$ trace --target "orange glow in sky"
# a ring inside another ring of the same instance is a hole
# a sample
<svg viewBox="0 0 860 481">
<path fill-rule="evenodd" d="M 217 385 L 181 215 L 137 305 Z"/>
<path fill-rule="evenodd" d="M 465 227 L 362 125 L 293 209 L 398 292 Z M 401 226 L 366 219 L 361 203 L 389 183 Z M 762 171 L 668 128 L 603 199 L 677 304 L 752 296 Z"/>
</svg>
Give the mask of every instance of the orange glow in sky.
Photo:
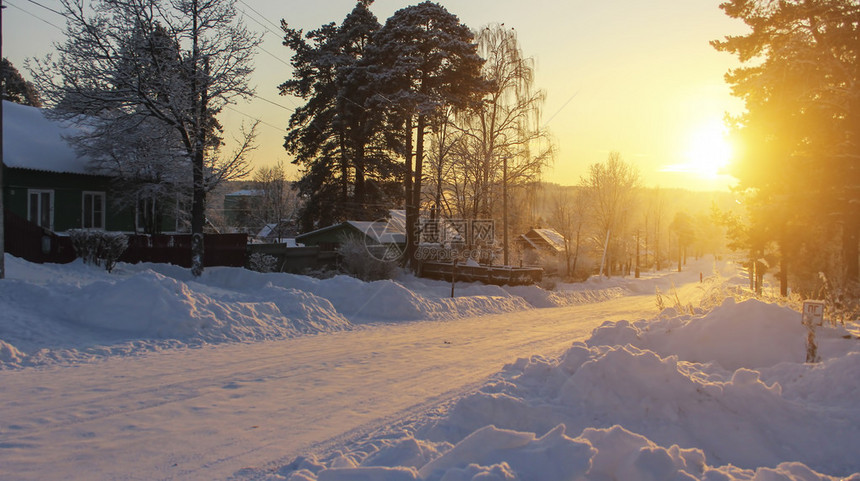
<svg viewBox="0 0 860 481">
<path fill-rule="evenodd" d="M 718 7 L 720 0 L 672 0 L 596 2 L 533 0 L 443 0 L 439 2 L 474 30 L 495 22 L 516 29 L 524 55 L 536 58 L 535 85 L 548 93 L 542 116 L 556 143 L 557 153 L 553 167 L 544 175 L 545 180 L 568 185 L 577 184 L 589 165 L 606 160 L 609 151 L 619 151 L 623 159 L 638 166 L 646 185 L 707 190 L 726 190 L 733 180 L 719 173 L 718 168 L 727 161 L 727 147 L 721 141 L 721 122 L 726 112 L 738 114 L 743 104 L 732 96 L 722 78 L 728 69 L 737 65 L 735 59 L 710 47 L 709 41 L 744 32 L 743 25 L 728 18 Z M 329 22 L 340 23 L 355 5 L 355 0 L 326 0 L 320 3 L 303 0 L 239 0 L 236 5 L 250 28 L 265 35 L 253 79 L 258 97 L 250 102 L 231 106 L 221 115 L 228 143 L 243 121 L 262 119 L 253 164 L 262 166 L 291 160 L 282 147 L 289 114 L 302 101 L 278 96 L 277 86 L 291 76 L 290 51 L 281 44 L 280 19 L 307 31 Z M 41 57 L 53 51 L 51 43 L 62 40 L 63 19 L 54 13 L 24 0 L 4 0 L 3 53 L 29 79 L 23 60 L 29 57 Z M 382 23 L 396 10 L 419 1 L 377 0 L 370 7 Z M 43 0 L 41 4 L 60 11 L 59 0 Z"/>
</svg>

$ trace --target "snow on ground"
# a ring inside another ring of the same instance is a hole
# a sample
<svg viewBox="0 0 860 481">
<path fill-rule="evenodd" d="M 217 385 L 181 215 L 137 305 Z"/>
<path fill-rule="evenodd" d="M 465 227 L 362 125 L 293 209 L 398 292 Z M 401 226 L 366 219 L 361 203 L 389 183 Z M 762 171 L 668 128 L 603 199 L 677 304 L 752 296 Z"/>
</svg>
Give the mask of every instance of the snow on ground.
<svg viewBox="0 0 860 481">
<path fill-rule="evenodd" d="M 703 294 L 710 302 L 693 310 L 680 304 L 659 312 L 645 309 L 627 320 L 608 320 L 557 358 L 538 353 L 510 364 L 480 387 L 435 414 L 391 425 L 370 435 L 321 452 L 311 452 L 288 463 L 234 474 L 235 479 L 360 481 L 418 480 L 860 480 L 860 343 L 856 326 L 818 328 L 820 363 L 804 363 L 806 330 L 800 325 L 800 314 L 771 302 L 706 297 L 727 284 L 743 282 L 724 270 L 710 277 L 710 291 Z M 451 285 L 407 277 L 367 284 L 345 277 L 322 280 L 284 274 L 255 274 L 244 269 L 210 269 L 200 279 L 192 279 L 185 269 L 159 265 L 120 265 L 112 276 L 76 262 L 68 266 L 34 265 L 7 256 L 7 279 L 0 284 L 0 361 L 6 369 L 25 371 L 43 363 L 62 370 L 63 362 L 147 352 L 205 343 L 246 343 L 353 329 L 376 329 L 379 322 L 424 321 L 456 322 L 456 319 L 492 312 L 512 317 L 537 307 L 575 305 L 632 295 L 654 296 L 655 287 L 671 298 L 674 282 L 666 275 L 652 275 L 649 279 L 597 280 L 557 291 L 458 284 L 457 298 L 449 299 Z M 699 283 L 676 286 L 682 294 L 700 289 Z"/>
<path fill-rule="evenodd" d="M 558 359 L 536 355 L 509 365 L 475 393 L 460 400 L 441 419 L 419 420 L 395 437 L 387 432 L 320 460 L 311 454 L 270 473 L 247 477 L 257 479 L 377 481 L 398 480 L 696 480 L 860 480 L 860 345 L 856 331 L 830 325 L 817 329 L 822 363 L 805 364 L 806 331 L 796 311 L 760 300 L 727 298 L 712 310 L 693 309 L 694 314 L 679 314 L 671 307 L 654 318 L 605 322 L 585 342 L 576 342 Z"/>
<path fill-rule="evenodd" d="M 0 304 L 5 312 L 0 320 L 0 369 L 132 354 L 172 347 L 228 342 L 250 342 L 353 329 L 368 323 L 451 319 L 593 302 L 623 295 L 616 282 L 598 289 L 572 286 L 561 292 L 547 291 L 536 286 L 505 288 L 474 283 L 457 283 L 454 299 L 450 297 L 451 284 L 403 275 L 400 279 L 367 283 L 344 275 L 326 279 L 280 273 L 259 273 L 239 268 L 219 267 L 207 269 L 199 280 L 192 277 L 188 269 L 162 264 L 117 265 L 112 274 L 78 260 L 68 265 L 34 264 L 6 255 L 7 279 L 0 290 Z"/>
</svg>

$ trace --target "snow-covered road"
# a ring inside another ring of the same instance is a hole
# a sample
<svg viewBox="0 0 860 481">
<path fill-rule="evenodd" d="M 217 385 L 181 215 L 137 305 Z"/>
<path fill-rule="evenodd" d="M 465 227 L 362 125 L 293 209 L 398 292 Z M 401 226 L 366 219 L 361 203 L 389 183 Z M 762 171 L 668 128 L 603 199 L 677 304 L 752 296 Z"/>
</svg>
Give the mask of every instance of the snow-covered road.
<svg viewBox="0 0 860 481">
<path fill-rule="evenodd" d="M 402 418 L 423 413 L 474 388 L 505 364 L 533 354 L 556 355 L 606 320 L 639 319 L 644 312 L 656 312 L 654 292 L 591 304 L 444 321 L 373 325 L 354 330 L 266 342 L 227 344 L 146 353 L 139 356 L 109 358 L 88 364 L 0 371 L 0 478 L 51 480 L 88 473 L 90 479 L 225 479 L 248 467 L 279 466 L 308 451 L 339 445 L 351 437 L 383 427 Z"/>
</svg>

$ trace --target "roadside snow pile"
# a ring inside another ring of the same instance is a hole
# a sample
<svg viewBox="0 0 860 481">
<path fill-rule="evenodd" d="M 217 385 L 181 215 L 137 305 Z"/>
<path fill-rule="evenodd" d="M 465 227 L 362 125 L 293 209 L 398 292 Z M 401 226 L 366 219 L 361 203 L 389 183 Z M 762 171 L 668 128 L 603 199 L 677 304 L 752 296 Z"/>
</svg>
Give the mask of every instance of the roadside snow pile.
<svg viewBox="0 0 860 481">
<path fill-rule="evenodd" d="M 267 285 L 256 291 L 225 302 L 196 291 L 187 284 L 151 271 L 145 271 L 113 282 L 99 281 L 82 288 L 68 309 L 70 321 L 101 329 L 122 331 L 137 336 L 184 339 L 195 338 L 208 341 L 259 340 L 343 329 L 349 326 L 349 322 L 335 310 L 329 301 L 306 292 Z"/>
<path fill-rule="evenodd" d="M 243 293 L 235 292 L 225 296 L 217 296 L 194 289 L 193 285 L 147 270 L 124 276 L 105 276 L 88 283 L 53 282 L 49 278 L 38 281 L 43 285 L 12 279 L 4 280 L 0 294 L 0 366 L 12 367 L 58 361 L 85 360 L 94 356 L 119 355 L 171 346 L 218 342 L 238 342 L 257 341 L 348 329 L 351 323 L 326 300 L 307 292 L 270 286 Z"/>
<path fill-rule="evenodd" d="M 406 274 L 396 281 L 364 282 L 344 275 L 325 279 L 281 273 L 259 273 L 239 268 L 208 268 L 200 278 L 193 278 L 188 269 L 166 264 L 118 264 L 112 274 L 78 261 L 66 265 L 34 264 L 6 255 L 7 278 L 0 289 L 0 369 L 57 362 L 80 361 L 101 357 L 206 343 L 261 341 L 348 329 L 362 323 L 453 319 L 599 301 L 623 295 L 621 288 L 552 292 L 533 286 L 512 288 L 459 283 L 455 286 L 456 297 L 450 298 L 450 283 L 420 279 Z"/>
<path fill-rule="evenodd" d="M 606 323 L 595 331 L 588 342 L 590 346 L 629 344 L 641 349 L 653 351 L 663 357 L 675 355 L 682 361 L 705 363 L 714 362 L 725 369 L 756 368 L 771 366 L 781 362 L 805 362 L 807 329 L 799 322 L 799 314 L 788 308 L 753 300 L 736 303 L 733 298 L 727 298 L 719 308 L 702 317 L 694 318 L 689 315 L 678 316 L 673 308 L 666 308 L 657 320 L 631 322 L 623 321 Z M 830 329 L 822 331 L 823 336 L 832 336 L 835 331 Z"/>
<path fill-rule="evenodd" d="M 446 320 L 478 315 L 518 311 L 531 308 L 522 298 L 514 296 L 495 286 L 487 286 L 479 292 L 458 293 L 458 297 L 450 298 L 450 287 L 445 295 L 424 295 L 411 289 L 412 285 L 389 280 L 366 282 L 348 276 L 342 275 L 326 279 L 318 279 L 306 276 L 281 273 L 259 273 L 243 269 L 223 268 L 208 268 L 196 283 L 212 288 L 247 291 L 272 286 L 309 292 L 328 300 L 337 311 L 354 322 L 434 320 Z M 171 268 L 175 270 L 173 266 L 148 265 L 155 269 Z"/>
<path fill-rule="evenodd" d="M 774 480 L 813 481 L 846 479 L 860 481 L 860 404 L 860 342 L 843 328 L 819 327 L 821 364 L 804 364 L 806 332 L 796 311 L 755 300 L 740 302 L 729 299 L 705 315 L 673 315 L 667 310 L 654 320 L 606 322 L 585 342 L 577 342 L 558 360 L 535 356 L 512 363 L 476 393 L 458 401 L 442 420 L 423 424 L 399 437 L 383 436 L 321 462 L 313 458 L 301 458 L 268 479 L 370 481 L 403 480 L 528 480 L 565 479 L 589 481 L 617 480 Z"/>
</svg>

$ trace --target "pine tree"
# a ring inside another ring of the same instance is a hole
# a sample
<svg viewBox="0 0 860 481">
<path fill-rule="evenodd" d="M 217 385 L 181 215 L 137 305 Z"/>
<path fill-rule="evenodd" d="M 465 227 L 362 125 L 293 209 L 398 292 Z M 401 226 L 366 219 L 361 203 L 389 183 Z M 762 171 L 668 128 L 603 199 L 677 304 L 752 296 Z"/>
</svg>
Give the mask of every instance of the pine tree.
<svg viewBox="0 0 860 481">
<path fill-rule="evenodd" d="M 305 34 L 282 23 L 285 34 L 284 44 L 293 50 L 294 78 L 280 85 L 281 95 L 295 95 L 308 101 L 291 116 L 284 147 L 295 156 L 294 163 L 304 167 L 303 177 L 297 183 L 300 193 L 307 201 L 300 217 L 305 230 L 348 218 L 372 220 L 384 214 L 386 205 L 393 203 L 385 186 L 400 175 L 399 169 L 386 147 L 385 130 L 381 110 L 372 108 L 369 99 L 375 92 L 360 64 L 371 41 L 380 24 L 368 8 L 373 0 L 361 0 L 339 26 L 331 23 Z"/>
<path fill-rule="evenodd" d="M 379 90 L 374 99 L 386 107 L 392 118 L 399 119 L 397 123 L 403 126 L 405 145 L 402 152 L 406 163 L 405 182 L 407 238 L 406 263 L 412 263 L 418 238 L 418 218 L 421 201 L 425 150 L 425 135 L 434 118 L 443 114 L 447 108 L 465 108 L 476 103 L 487 86 L 480 75 L 483 61 L 478 54 L 472 31 L 456 17 L 439 4 L 426 1 L 416 5 L 397 10 L 374 37 L 365 57 L 365 75 Z M 413 130 L 415 143 L 414 166 L 412 146 Z"/>
<path fill-rule="evenodd" d="M 779 2 L 756 0 L 731 0 L 720 5 L 728 16 L 741 20 L 750 27 L 751 33 L 713 42 L 714 48 L 735 54 L 741 61 L 753 64 L 730 71 L 726 77 L 735 95 L 745 100 L 747 112 L 732 120 L 738 140 L 744 147 L 733 173 L 740 181 L 739 189 L 750 191 L 751 208 L 758 211 L 750 218 L 760 222 L 752 229 L 776 244 L 781 266 L 782 293 L 787 293 L 788 261 L 804 249 L 825 250 L 826 236 L 806 239 L 800 237 L 805 227 L 838 223 L 842 239 L 842 272 L 835 273 L 851 284 L 860 280 L 860 260 L 858 256 L 860 228 L 860 209 L 855 208 L 860 199 L 860 101 L 860 4 L 851 0 L 795 0 Z M 826 272 L 828 267 L 821 264 L 821 271 Z"/>
<path fill-rule="evenodd" d="M 3 83 L 3 100 L 6 100 L 24 105 L 36 107 L 41 107 L 41 101 L 37 92 L 33 84 L 25 80 L 20 73 L 8 59 L 2 58 L 0 62 L 0 79 Z"/>
</svg>

